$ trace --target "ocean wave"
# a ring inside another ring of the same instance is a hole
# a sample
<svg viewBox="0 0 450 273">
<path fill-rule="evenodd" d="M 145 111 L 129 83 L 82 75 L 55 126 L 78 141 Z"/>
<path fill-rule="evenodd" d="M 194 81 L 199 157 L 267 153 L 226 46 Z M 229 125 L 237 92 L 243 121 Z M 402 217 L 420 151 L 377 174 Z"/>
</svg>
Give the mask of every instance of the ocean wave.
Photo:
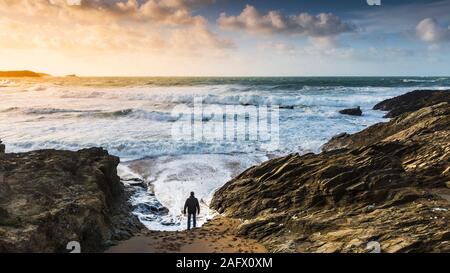
<svg viewBox="0 0 450 273">
<path fill-rule="evenodd" d="M 173 156 L 191 154 L 191 155 L 210 154 L 231 154 L 254 153 L 260 152 L 261 155 L 266 152 L 258 149 L 261 143 L 247 141 L 237 142 L 206 142 L 202 141 L 194 142 L 179 142 L 168 139 L 152 140 L 112 139 L 107 142 L 91 142 L 62 139 L 60 140 L 52 140 L 45 141 L 33 140 L 29 141 L 27 140 L 11 142 L 8 143 L 8 148 L 17 152 L 43 149 L 78 150 L 91 147 L 103 147 L 111 154 L 121 157 L 124 161 L 163 156 Z"/>
<path fill-rule="evenodd" d="M 46 91 L 48 87 L 49 86 L 41 84 L 38 84 L 34 85 L 26 89 L 26 91 Z"/>
<path fill-rule="evenodd" d="M 18 84 L 14 81 L 10 80 L 0 80 L 0 87 L 10 87 L 15 86 Z"/>
<path fill-rule="evenodd" d="M 389 97 L 396 91 L 391 88 L 361 87 L 351 87 L 339 86 L 335 87 L 325 86 L 320 87 L 304 85 L 295 90 L 286 91 L 277 87 L 270 90 L 247 89 L 247 87 L 229 86 L 192 87 L 142 88 L 109 88 L 90 90 L 82 89 L 84 90 L 62 90 L 55 94 L 62 99 L 96 99 L 106 101 L 109 103 L 121 103 L 125 102 L 130 103 L 139 102 L 149 106 L 153 106 L 172 107 L 176 105 L 181 104 L 192 106 L 195 101 L 200 101 L 204 104 L 223 105 L 241 105 L 246 106 L 277 105 L 281 108 L 290 108 L 308 106 L 321 105 L 330 106 L 334 105 L 339 106 L 355 105 L 361 101 L 367 103 L 375 103 L 381 99 L 373 94 L 378 94 L 383 97 Z"/>
<path fill-rule="evenodd" d="M 11 107 L 1 110 L 0 111 L 2 113 L 12 112 L 16 111 L 20 109 L 19 107 Z"/>
<path fill-rule="evenodd" d="M 434 83 L 448 80 L 450 78 L 442 78 L 432 79 L 426 78 L 428 79 L 423 78 L 425 79 L 403 79 L 403 82 L 406 83 Z"/>
<path fill-rule="evenodd" d="M 362 101 L 368 103 L 376 102 L 379 100 L 375 97 L 370 95 L 360 95 L 342 94 L 341 96 L 325 95 L 292 95 L 288 96 L 259 94 L 254 93 L 238 94 L 220 94 L 222 95 L 210 94 L 206 95 L 200 94 L 155 95 L 141 94 L 136 94 L 130 95 L 124 94 L 123 99 L 148 101 L 155 105 L 161 105 L 169 107 L 182 104 L 183 105 L 192 106 L 196 103 L 199 103 L 207 105 L 214 105 L 255 106 L 276 105 L 282 108 L 293 108 L 297 107 L 322 105 L 331 106 L 343 106 Z"/>
<path fill-rule="evenodd" d="M 68 109 L 50 108 L 26 108 L 22 111 L 24 114 L 31 115 L 48 115 L 60 113 L 76 113 L 83 112 L 83 110 Z M 11 109 L 16 110 L 18 109 L 15 109 L 11 108 Z"/>
<path fill-rule="evenodd" d="M 165 121 L 169 122 L 176 121 L 177 117 L 171 115 L 170 113 L 154 111 L 148 111 L 140 109 L 124 109 L 122 110 L 113 111 L 107 112 L 89 112 L 78 115 L 78 117 L 104 118 L 117 118 L 124 117 L 136 119 L 152 120 L 157 121 Z"/>
<path fill-rule="evenodd" d="M 111 111 L 91 110 L 66 109 L 56 108 L 27 108 L 11 107 L 0 111 L 1 113 L 14 112 L 21 111 L 22 114 L 29 115 L 42 115 L 65 114 L 76 114 L 75 117 L 80 118 L 98 118 L 103 119 L 127 117 L 125 118 L 138 119 L 172 122 L 177 120 L 179 116 L 173 116 L 171 113 L 155 111 L 148 111 L 140 109 L 124 109 Z"/>
<path fill-rule="evenodd" d="M 151 184 L 154 191 L 153 195 L 145 190 L 138 191 L 132 196 L 130 202 L 137 208 L 133 211 L 139 218 L 149 229 L 156 230 L 183 230 L 186 219 L 181 213 L 184 203 L 185 198 L 193 190 L 199 198 L 199 202 L 201 207 L 197 222 L 199 226 L 214 215 L 214 211 L 209 211 L 208 206 L 214 191 L 232 178 L 251 166 L 267 160 L 267 156 L 240 155 L 229 155 L 217 154 L 215 155 L 196 155 L 166 156 L 144 160 L 135 161 L 121 164 L 119 175 L 124 173 L 129 177 L 135 172 L 134 178 L 146 177 L 145 182 Z M 151 210 L 145 209 L 141 211 L 140 206 L 141 203 L 145 208 L 152 207 L 156 209 L 162 205 L 168 209 L 168 215 L 161 215 Z"/>
<path fill-rule="evenodd" d="M 325 106 L 348 107 L 364 104 L 374 104 L 383 99 L 395 95 L 398 90 L 410 91 L 414 87 L 399 87 L 395 88 L 383 87 L 371 87 L 319 86 L 303 85 L 294 90 L 282 90 L 283 86 L 273 86 L 269 88 L 255 89 L 260 87 L 250 88 L 238 85 L 228 86 L 215 86 L 163 87 L 139 87 L 113 88 L 79 89 L 61 90 L 55 93 L 60 99 L 94 99 L 103 101 L 109 104 L 121 105 L 125 102 L 132 105 L 136 102 L 151 107 L 165 108 L 167 110 L 179 104 L 193 106 L 194 101 L 207 105 L 233 105 L 254 106 L 277 105 L 281 108 L 288 109 L 313 106 Z M 127 116 L 134 115 L 139 116 L 139 112 L 127 113 L 119 113 L 106 114 L 116 116 Z"/>
</svg>

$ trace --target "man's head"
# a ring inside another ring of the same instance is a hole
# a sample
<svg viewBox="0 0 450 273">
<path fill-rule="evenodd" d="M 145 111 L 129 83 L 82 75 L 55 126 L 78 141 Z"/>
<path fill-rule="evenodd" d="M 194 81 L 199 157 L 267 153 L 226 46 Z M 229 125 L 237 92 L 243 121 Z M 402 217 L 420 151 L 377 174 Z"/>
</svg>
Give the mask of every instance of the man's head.
<svg viewBox="0 0 450 273">
<path fill-rule="evenodd" d="M 191 192 L 190 195 L 192 197 L 194 197 L 195 193 L 194 195 L 194 192 Z"/>
</svg>

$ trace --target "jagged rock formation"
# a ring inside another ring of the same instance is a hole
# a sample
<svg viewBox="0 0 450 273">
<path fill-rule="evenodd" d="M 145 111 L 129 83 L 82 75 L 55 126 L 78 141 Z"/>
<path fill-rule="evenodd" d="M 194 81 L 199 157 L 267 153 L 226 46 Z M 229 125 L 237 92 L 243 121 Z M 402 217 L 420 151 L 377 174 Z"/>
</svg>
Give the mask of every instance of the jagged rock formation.
<svg viewBox="0 0 450 273">
<path fill-rule="evenodd" d="M 373 109 L 376 110 L 390 111 L 384 116 L 388 118 L 392 118 L 404 113 L 418 110 L 421 108 L 444 102 L 450 103 L 450 98 L 448 94 L 449 89 L 445 91 L 435 90 L 416 90 L 394 98 L 386 100 L 375 105 Z"/>
<path fill-rule="evenodd" d="M 101 251 L 110 240 L 125 239 L 131 237 L 133 233 L 140 230 L 141 225 L 137 219 L 130 214 L 131 209 L 119 178 L 115 172 L 120 159 L 110 155 L 104 150 L 100 148 L 93 148 L 76 152 L 66 151 L 44 150 L 15 154 L 0 154 L 0 252 L 67 252 L 66 247 L 71 240 L 80 242 L 82 252 Z"/>
<path fill-rule="evenodd" d="M 450 105 L 447 101 L 450 94 L 442 92 L 441 100 L 431 100 L 430 104 L 414 112 L 407 112 L 413 106 L 402 109 L 404 113 L 386 123 L 380 123 L 354 135 L 342 134 L 329 142 L 321 154 L 292 155 L 275 159 L 249 169 L 226 184 L 214 194 L 211 206 L 227 216 L 246 220 L 239 228 L 239 234 L 261 241 L 270 251 L 297 252 L 365 252 L 369 241 L 380 242 L 382 252 L 450 252 L 450 189 L 450 127 Z M 401 107 L 414 104 L 402 100 L 415 99 L 415 96 L 407 95 L 396 99 Z M 391 109 L 397 113 L 401 113 L 392 104 Z"/>
</svg>

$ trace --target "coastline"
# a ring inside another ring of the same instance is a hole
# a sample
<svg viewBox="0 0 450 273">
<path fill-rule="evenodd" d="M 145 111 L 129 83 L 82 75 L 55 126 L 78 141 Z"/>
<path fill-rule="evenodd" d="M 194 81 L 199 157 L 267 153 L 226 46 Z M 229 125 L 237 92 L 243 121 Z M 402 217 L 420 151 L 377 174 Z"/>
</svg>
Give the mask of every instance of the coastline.
<svg viewBox="0 0 450 273">
<path fill-rule="evenodd" d="M 370 252 L 371 243 L 377 244 L 380 252 L 450 252 L 450 205 L 448 196 L 450 187 L 450 91 L 414 91 L 377 104 L 394 116 L 390 121 L 376 124 L 352 135 L 340 134 L 327 143 L 323 152 L 318 154 L 292 155 L 269 161 L 249 169 L 226 184 L 215 193 L 211 206 L 223 215 L 248 220 L 239 229 L 239 233 L 263 243 L 270 251 L 293 252 Z M 407 107 L 399 111 L 398 105 L 421 105 L 412 109 Z M 435 100 L 435 94 L 441 99 Z"/>
<path fill-rule="evenodd" d="M 203 227 L 190 231 L 168 232 L 144 230 L 138 223 L 131 231 L 128 226 L 130 219 L 136 220 L 127 201 L 120 198 L 113 202 L 120 207 L 125 205 L 128 217 L 119 221 L 121 235 L 110 241 L 110 235 L 104 236 L 103 243 L 110 246 L 105 252 L 323 252 L 366 252 L 366 245 L 371 240 L 379 240 L 384 252 L 406 252 L 413 251 L 450 252 L 449 209 L 449 183 L 444 183 L 450 174 L 448 164 L 448 151 L 445 140 L 449 137 L 450 104 L 448 92 L 437 100 L 421 101 L 419 109 L 405 110 L 386 123 L 379 123 L 353 135 L 344 134 L 329 141 L 327 150 L 319 154 L 291 155 L 273 159 L 248 169 L 217 190 L 211 206 L 222 214 L 207 222 Z M 294 185 L 303 172 L 314 179 L 309 182 L 301 182 L 309 187 L 302 193 L 295 189 L 290 189 L 286 183 Z M 431 158 L 434 165 L 423 165 L 425 170 L 417 173 L 415 168 Z M 365 185 L 368 178 L 383 185 L 379 188 Z M 1 232 L 20 231 L 21 226 L 11 225 Z M 9 219 L 15 208 L 11 205 L 8 210 L 0 216 Z M 55 247 L 51 246 L 45 250 L 63 252 L 62 245 Z M 423 157 L 414 157 L 416 146 L 420 146 Z M 411 152 L 404 165 L 402 157 L 409 148 Z M 424 185 L 416 181 L 420 177 L 432 182 Z M 96 252 L 103 249 L 98 244 L 89 250 Z M 395 110 L 395 105 L 387 106 L 382 110 Z M 352 173 L 352 168 L 362 169 L 359 174 Z M 396 230 L 401 233 L 412 232 L 412 236 L 399 235 Z M 32 160 L 26 164 L 34 164 L 40 161 Z M 39 151 L 20 154 L 26 156 Z M 379 173 L 386 175 L 376 180 Z M 292 191 L 299 196 L 289 196 Z M 357 165 L 369 161 L 369 165 Z M 390 223 L 389 230 L 382 231 Z M 11 249 L 3 245 L 3 251 Z M 350 172 L 350 176 L 339 176 Z M 117 171 L 111 170 L 113 177 Z M 398 180 L 398 184 L 388 184 Z M 442 150 L 443 154 L 435 157 Z M 94 178 L 96 172 L 91 170 Z M 105 173 L 101 166 L 100 172 Z M 103 192 L 102 188 L 95 191 Z"/>
<path fill-rule="evenodd" d="M 250 239 L 236 235 L 238 226 L 243 223 L 239 220 L 218 216 L 213 219 L 205 223 L 202 227 L 193 229 L 189 231 L 158 231 L 144 230 L 139 234 L 128 240 L 122 241 L 106 250 L 105 253 L 264 253 L 268 250 L 254 239 Z"/>
<path fill-rule="evenodd" d="M 327 206 L 310 207 L 311 215 L 306 214 L 301 222 L 297 222 L 298 228 L 284 222 L 283 218 L 302 217 L 293 212 L 285 213 L 264 209 L 264 205 L 253 192 L 249 198 L 258 204 L 254 207 L 246 202 L 246 196 L 249 189 L 245 188 L 248 183 L 242 176 L 256 168 L 263 168 L 259 173 L 266 177 L 270 173 L 282 173 L 289 177 L 288 163 L 307 156 L 290 155 L 284 158 L 272 159 L 259 166 L 254 166 L 228 183 L 238 182 L 237 189 L 227 194 L 227 184 L 218 190 L 219 194 L 214 198 L 212 206 L 223 213 L 198 230 L 206 231 L 200 239 L 190 240 L 191 233 L 187 231 L 177 232 L 162 232 L 154 231 L 120 243 L 107 251 L 118 252 L 146 251 L 151 252 L 197 252 L 197 246 L 202 246 L 201 252 L 246 252 L 237 248 L 225 248 L 211 249 L 204 241 L 215 244 L 217 239 L 210 232 L 226 222 L 233 223 L 232 239 L 255 240 L 249 242 L 264 245 L 265 251 L 286 252 L 367 252 L 366 244 L 373 240 L 380 240 L 383 252 L 405 252 L 422 250 L 429 251 L 442 251 L 446 252 L 450 250 L 447 238 L 450 234 L 450 230 L 441 229 L 448 221 L 450 185 L 441 184 L 433 186 L 426 190 L 422 188 L 409 188 L 405 193 L 397 192 L 391 197 L 378 197 L 380 204 L 375 203 L 366 205 L 362 202 L 349 215 L 341 209 L 335 210 Z M 388 111 L 387 115 L 394 118 L 400 115 L 422 110 L 426 113 L 430 111 L 427 107 L 438 104 L 446 109 L 449 101 L 448 93 L 438 92 L 434 94 L 417 91 L 378 103 L 375 107 Z M 324 151 L 336 151 L 331 153 L 338 153 L 350 145 L 348 139 L 353 140 L 364 139 L 358 146 L 371 145 L 377 142 L 376 138 L 370 139 L 373 130 L 378 130 L 384 124 L 388 133 L 402 132 L 407 125 L 398 129 L 389 127 L 397 121 L 376 124 L 354 135 L 343 134 L 332 139 L 322 147 Z M 377 234 L 376 230 L 387 224 L 402 227 L 403 232 L 418 232 L 412 236 L 404 236 L 391 230 L 385 235 Z M 435 228 L 435 234 L 424 232 L 423 226 L 432 229 L 432 225 L 419 215 L 428 214 L 444 219 Z M 263 206 L 261 216 L 246 216 L 247 211 L 258 210 L 257 206 Z M 279 234 L 281 229 L 272 223 L 289 226 L 288 235 Z M 419 118 L 412 121 L 417 122 L 422 121 L 429 125 L 424 114 L 418 114 Z M 422 245 L 417 238 L 425 240 L 427 236 L 438 237 Z M 345 217 L 354 224 L 344 225 L 339 217 Z M 308 236 L 314 228 L 310 225 L 319 225 L 318 232 Z M 275 197 L 283 197 L 279 189 L 272 192 Z M 221 203 L 223 199 L 231 199 L 223 209 Z M 402 100 L 412 105 L 412 109 L 400 104 Z M 163 241 L 176 242 L 166 245 L 161 242 L 160 237 Z M 245 223 L 232 217 L 247 219 Z M 352 187 L 352 194 L 356 194 L 357 187 Z M 239 203 L 229 195 L 238 196 Z M 448 111 L 443 114 L 448 121 Z M 239 191 L 245 192 L 245 196 L 240 196 Z M 273 201 L 269 207 L 276 206 Z M 443 175 L 449 170 L 444 168 Z M 241 206 L 243 200 L 246 208 Z M 288 205 L 284 210 L 290 210 Z M 159 249 L 153 248 L 159 244 Z M 403 138 L 411 137 L 406 134 Z"/>
</svg>

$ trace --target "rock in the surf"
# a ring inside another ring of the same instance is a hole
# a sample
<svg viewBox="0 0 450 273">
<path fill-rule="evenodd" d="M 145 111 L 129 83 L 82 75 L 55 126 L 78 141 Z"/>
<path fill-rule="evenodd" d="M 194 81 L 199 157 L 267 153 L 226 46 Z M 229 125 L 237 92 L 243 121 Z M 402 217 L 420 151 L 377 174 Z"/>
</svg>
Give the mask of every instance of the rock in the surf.
<svg viewBox="0 0 450 273">
<path fill-rule="evenodd" d="M 375 105 L 373 109 L 376 110 L 390 111 L 384 116 L 388 118 L 392 118 L 400 115 L 407 112 L 415 111 L 421 108 L 439 103 L 444 102 L 450 103 L 449 90 L 417 90 L 394 98 L 383 101 Z"/>
<path fill-rule="evenodd" d="M 340 114 L 356 116 L 360 116 L 362 115 L 362 111 L 359 106 L 355 108 L 344 109 L 339 111 Z"/>
</svg>

